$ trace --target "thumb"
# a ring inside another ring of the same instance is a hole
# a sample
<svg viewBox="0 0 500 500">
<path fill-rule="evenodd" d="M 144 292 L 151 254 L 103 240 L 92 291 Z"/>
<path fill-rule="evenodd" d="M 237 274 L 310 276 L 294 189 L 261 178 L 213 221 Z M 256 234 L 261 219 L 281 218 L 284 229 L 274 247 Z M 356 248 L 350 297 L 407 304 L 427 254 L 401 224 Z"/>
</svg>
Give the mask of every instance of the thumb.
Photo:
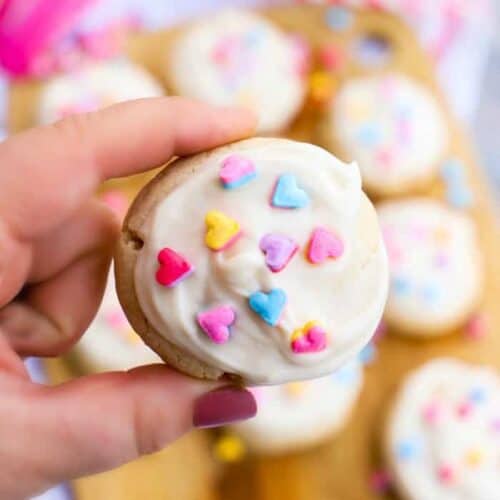
<svg viewBox="0 0 500 500">
<path fill-rule="evenodd" d="M 3 479 L 12 481 L 11 490 L 4 492 L 28 495 L 43 490 L 60 481 L 110 469 L 143 455 L 158 451 L 193 427 L 211 427 L 252 417 L 256 412 L 256 404 L 251 392 L 234 386 L 218 387 L 216 383 L 192 379 L 173 371 L 162 365 L 154 365 L 129 371 L 88 376 L 55 387 L 33 386 L 21 393 L 20 401 L 9 409 L 9 431 L 2 441 L 8 440 L 9 458 L 10 467 L 19 468 L 9 471 Z M 19 484 L 18 477 L 23 477 L 23 484 Z"/>
</svg>

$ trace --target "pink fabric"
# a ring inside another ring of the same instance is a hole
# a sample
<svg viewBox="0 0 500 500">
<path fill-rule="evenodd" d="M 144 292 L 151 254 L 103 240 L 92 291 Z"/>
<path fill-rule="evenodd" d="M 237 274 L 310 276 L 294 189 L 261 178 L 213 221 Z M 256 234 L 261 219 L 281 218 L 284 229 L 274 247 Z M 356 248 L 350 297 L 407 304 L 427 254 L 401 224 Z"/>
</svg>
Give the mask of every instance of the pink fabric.
<svg viewBox="0 0 500 500">
<path fill-rule="evenodd" d="M 0 64 L 11 73 L 17 76 L 29 74 L 39 64 L 37 60 L 48 46 L 61 37 L 71 28 L 87 7 L 93 4 L 97 0 L 21 0 L 4 0 L 0 8 Z"/>
</svg>

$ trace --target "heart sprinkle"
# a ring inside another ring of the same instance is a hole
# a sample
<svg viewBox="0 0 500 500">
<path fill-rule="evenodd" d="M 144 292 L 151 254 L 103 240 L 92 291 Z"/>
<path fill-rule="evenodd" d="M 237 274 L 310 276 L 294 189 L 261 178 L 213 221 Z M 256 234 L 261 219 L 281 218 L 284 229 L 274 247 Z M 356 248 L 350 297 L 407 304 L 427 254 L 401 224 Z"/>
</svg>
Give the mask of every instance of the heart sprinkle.
<svg viewBox="0 0 500 500">
<path fill-rule="evenodd" d="M 314 264 L 318 264 L 329 258 L 335 259 L 341 257 L 344 251 L 344 245 L 341 239 L 325 228 L 319 227 L 313 231 L 309 244 L 307 252 L 307 257 L 310 262 Z"/>
<path fill-rule="evenodd" d="M 165 246 L 158 254 L 157 258 L 159 265 L 156 275 L 156 279 L 159 284 L 168 287 L 173 287 L 193 273 L 194 268 L 184 257 L 173 250 Z"/>
<path fill-rule="evenodd" d="M 236 314 L 233 308 L 229 306 L 218 306 L 198 314 L 197 319 L 198 323 L 202 329 L 213 342 L 217 344 L 221 344 L 227 342 L 230 336 L 230 328 L 234 323 L 236 319 Z"/>
<path fill-rule="evenodd" d="M 267 323 L 272 326 L 275 326 L 279 320 L 287 301 L 286 293 L 281 289 L 276 288 L 267 293 L 259 291 L 250 295 L 249 300 L 249 307 L 256 313 Z"/>
<path fill-rule="evenodd" d="M 265 255 L 266 264 L 271 271 L 276 273 L 283 270 L 298 250 L 298 245 L 290 238 L 286 236 L 274 233 L 269 233 L 262 237 L 259 245 L 261 250 Z"/>
<path fill-rule="evenodd" d="M 309 321 L 302 327 L 295 330 L 292 335 L 291 340 L 291 347 L 293 352 L 297 354 L 314 353 L 323 351 L 326 347 L 326 332 L 320 327 L 316 321 Z"/>
<path fill-rule="evenodd" d="M 237 221 L 216 210 L 212 210 L 206 214 L 205 221 L 207 228 L 205 239 L 205 243 L 211 250 L 218 251 L 226 249 L 229 246 L 236 240 L 240 233 L 240 226 Z"/>
<path fill-rule="evenodd" d="M 281 175 L 278 179 L 275 186 L 271 201 L 271 205 L 275 207 L 291 209 L 302 208 L 306 207 L 310 201 L 308 194 L 302 189 L 298 187 L 296 177 L 292 174 L 285 173 Z"/>
<path fill-rule="evenodd" d="M 234 189 L 245 185 L 255 178 L 257 174 L 254 164 L 251 160 L 238 155 L 229 155 L 224 161 L 219 173 L 219 178 L 224 188 L 229 189 Z"/>
</svg>

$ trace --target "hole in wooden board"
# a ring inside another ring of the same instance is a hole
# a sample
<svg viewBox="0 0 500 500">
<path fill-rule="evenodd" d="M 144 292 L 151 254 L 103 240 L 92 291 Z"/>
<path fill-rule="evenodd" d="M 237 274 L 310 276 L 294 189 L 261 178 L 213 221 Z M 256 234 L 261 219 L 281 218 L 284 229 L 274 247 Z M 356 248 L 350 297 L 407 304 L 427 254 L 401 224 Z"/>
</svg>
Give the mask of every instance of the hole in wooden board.
<svg viewBox="0 0 500 500">
<path fill-rule="evenodd" d="M 376 67 L 384 65 L 389 61 L 393 51 L 392 43 L 387 37 L 379 33 L 368 33 L 358 38 L 354 43 L 353 51 L 356 59 L 365 66 Z"/>
</svg>

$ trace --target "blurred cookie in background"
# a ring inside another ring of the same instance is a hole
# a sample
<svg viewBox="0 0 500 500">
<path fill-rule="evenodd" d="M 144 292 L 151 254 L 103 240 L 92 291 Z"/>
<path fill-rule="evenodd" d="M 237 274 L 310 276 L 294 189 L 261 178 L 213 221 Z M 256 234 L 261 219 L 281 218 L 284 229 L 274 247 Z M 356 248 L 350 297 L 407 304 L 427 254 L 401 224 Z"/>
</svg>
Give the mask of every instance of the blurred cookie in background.
<svg viewBox="0 0 500 500">
<path fill-rule="evenodd" d="M 397 396 L 388 421 L 386 431 L 386 453 L 394 485 L 405 500 L 452 500 L 457 499 L 480 500 L 494 500 L 500 491 L 500 475 L 498 469 L 500 461 L 500 378 L 498 372 L 486 366 L 472 365 L 450 358 L 440 358 L 427 363 L 406 378 Z"/>
<path fill-rule="evenodd" d="M 422 197 L 398 201 L 389 201 L 378 205 L 377 210 L 389 260 L 390 290 L 385 312 L 385 319 L 400 334 L 418 336 L 435 336 L 451 332 L 458 327 L 463 325 L 478 306 L 483 292 L 483 278 L 481 257 L 474 223 L 467 215 L 457 212 L 440 202 Z"/>
<path fill-rule="evenodd" d="M 231 106 L 242 106 L 252 109 L 259 117 L 258 131 L 264 133 L 278 132 L 287 128 L 301 108 L 306 94 L 306 82 L 304 75 L 306 68 L 306 53 L 299 43 L 269 21 L 250 11 L 227 10 L 198 20 L 181 32 L 166 55 L 165 76 L 171 93 L 201 100 L 214 105 Z"/>
<path fill-rule="evenodd" d="M 321 127 L 321 142 L 330 149 L 337 152 L 345 160 L 358 162 L 362 174 L 364 188 L 373 196 L 387 196 L 403 194 L 417 190 L 429 184 L 434 178 L 448 147 L 448 135 L 445 121 L 436 98 L 421 84 L 399 73 L 384 74 L 351 79 L 341 87 L 332 102 L 325 122 Z"/>
<path fill-rule="evenodd" d="M 76 345 L 71 353 L 80 367 L 89 372 L 99 372 L 117 370 L 127 370 L 137 366 L 161 362 L 160 358 L 150 349 L 145 345 L 129 324 L 117 298 L 113 271 L 111 270 L 102 302 L 95 318 L 85 333 Z"/>
<path fill-rule="evenodd" d="M 232 426 L 232 431 L 241 437 L 251 451 L 263 453 L 276 454 L 299 450 L 316 445 L 340 431 L 347 422 L 362 387 L 363 377 L 361 363 L 356 360 L 348 363 L 338 370 L 328 376 L 301 382 L 296 382 L 282 385 L 262 387 L 252 389 L 257 400 L 259 409 L 258 414 L 252 419 Z"/>
<path fill-rule="evenodd" d="M 102 62 L 93 62 L 87 63 L 76 70 L 56 76 L 45 84 L 41 92 L 37 119 L 39 124 L 48 124 L 75 113 L 91 112 L 104 107 L 121 102 L 140 98 L 161 96 L 165 93 L 162 87 L 153 76 L 140 66 L 124 58 Z"/>
</svg>

